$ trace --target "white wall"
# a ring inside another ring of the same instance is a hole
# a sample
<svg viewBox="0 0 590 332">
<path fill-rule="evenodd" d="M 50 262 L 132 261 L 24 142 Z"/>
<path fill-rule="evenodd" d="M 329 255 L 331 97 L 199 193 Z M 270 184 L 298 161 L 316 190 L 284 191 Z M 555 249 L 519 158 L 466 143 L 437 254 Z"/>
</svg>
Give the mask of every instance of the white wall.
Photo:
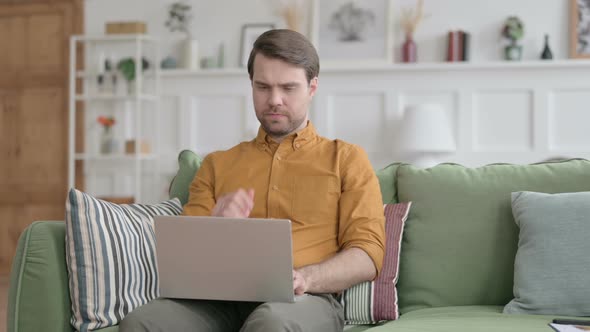
<svg viewBox="0 0 590 332">
<path fill-rule="evenodd" d="M 568 46 L 568 0 L 425 0 L 425 12 L 430 15 L 419 28 L 415 36 L 419 49 L 419 61 L 424 62 L 442 61 L 445 56 L 447 30 L 462 29 L 472 33 L 472 61 L 479 62 L 500 59 L 502 55 L 500 30 L 506 16 L 517 15 L 525 22 L 524 59 L 537 59 L 542 49 L 544 33 L 551 35 L 551 47 L 556 58 L 566 58 Z M 274 7 L 279 0 L 185 0 L 192 5 L 194 18 L 191 30 L 200 43 L 202 56 L 215 55 L 221 42 L 225 44 L 225 61 L 228 67 L 235 66 L 238 62 L 241 28 L 245 23 L 274 23 L 279 27 L 284 27 L 283 21 L 274 14 Z M 85 0 L 85 32 L 91 34 L 103 34 L 105 21 L 132 20 L 140 20 L 148 23 L 148 33 L 162 37 L 163 55 L 175 54 L 181 35 L 168 33 L 164 25 L 170 0 Z M 400 8 L 415 4 L 415 0 L 393 0 L 394 20 L 399 21 Z M 395 58 L 399 60 L 399 45 L 403 37 L 400 32 L 399 25 L 394 22 L 395 30 Z"/>
<path fill-rule="evenodd" d="M 444 160 L 475 166 L 495 162 L 529 163 L 557 156 L 590 157 L 587 143 L 590 136 L 584 126 L 589 120 L 587 109 L 590 94 L 588 82 L 590 61 L 570 61 L 514 63 L 501 63 L 502 53 L 501 26 L 507 16 L 518 15 L 525 23 L 524 60 L 537 59 L 541 51 L 544 33 L 550 34 L 553 53 L 557 59 L 567 58 L 568 0 L 425 0 L 428 18 L 419 28 L 415 37 L 418 44 L 420 62 L 441 62 L 446 54 L 446 33 L 452 29 L 463 29 L 472 33 L 472 64 L 459 64 L 408 66 L 346 66 L 334 68 L 323 67 L 320 90 L 314 101 L 311 117 L 322 136 L 341 138 L 366 148 L 374 167 L 380 168 L 394 161 L 411 161 L 396 147 L 394 135 L 405 104 L 426 101 L 436 102 L 444 106 L 453 123 L 457 152 L 444 156 Z M 258 126 L 252 107 L 249 83 L 244 68 L 220 71 L 167 71 L 161 78 L 161 137 L 158 141 L 162 176 L 151 178 L 157 188 L 148 190 L 143 197 L 154 202 L 165 196 L 167 185 L 176 170 L 176 155 L 181 149 L 190 148 L 202 154 L 218 149 L 228 148 L 243 140 L 251 139 Z M 235 67 L 238 62 L 242 24 L 271 22 L 282 28 L 282 22 L 274 14 L 272 6 L 277 0 L 186 0 L 193 5 L 195 17 L 191 32 L 200 42 L 202 56 L 215 55 L 220 43 L 225 43 L 226 67 Z M 173 54 L 182 37 L 168 32 L 164 25 L 170 0 L 86 0 L 86 34 L 103 34 L 105 21 L 138 20 L 147 21 L 149 34 L 161 37 L 162 55 Z M 121 177 L 117 163 L 106 167 L 97 165 L 97 169 L 88 171 L 89 190 L 106 194 L 116 191 L 119 184 L 131 188 Z M 394 0 L 394 17 L 399 20 L 400 7 L 413 5 L 414 0 Z M 395 55 L 398 60 L 402 34 L 395 23 Z M 358 112 L 360 105 L 367 106 L 364 112 Z M 229 123 L 225 120 L 229 117 L 236 120 Z"/>
</svg>

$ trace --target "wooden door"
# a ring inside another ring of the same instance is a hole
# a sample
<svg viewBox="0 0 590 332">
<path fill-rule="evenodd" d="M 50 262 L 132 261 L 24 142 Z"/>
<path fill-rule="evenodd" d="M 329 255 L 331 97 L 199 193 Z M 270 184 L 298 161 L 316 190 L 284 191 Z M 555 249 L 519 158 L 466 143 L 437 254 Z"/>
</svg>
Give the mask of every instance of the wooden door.
<svg viewBox="0 0 590 332">
<path fill-rule="evenodd" d="M 11 1 L 0 1 L 0 274 L 9 272 L 18 239 L 23 229 L 36 220 L 63 220 L 65 212 L 65 199 L 67 187 L 68 129 L 68 96 L 69 36 L 83 32 L 83 0 Z"/>
</svg>

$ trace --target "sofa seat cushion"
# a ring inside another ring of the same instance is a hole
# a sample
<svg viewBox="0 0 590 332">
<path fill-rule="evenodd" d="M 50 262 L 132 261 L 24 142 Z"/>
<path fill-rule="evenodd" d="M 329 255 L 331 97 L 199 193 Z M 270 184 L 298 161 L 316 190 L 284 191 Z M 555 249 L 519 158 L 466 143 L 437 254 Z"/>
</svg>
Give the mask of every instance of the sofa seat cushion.
<svg viewBox="0 0 590 332">
<path fill-rule="evenodd" d="M 370 329 L 375 325 L 345 325 L 344 330 L 342 331 L 349 332 L 360 332 L 365 331 Z"/>
<path fill-rule="evenodd" d="M 389 322 L 374 328 L 367 330 L 373 332 L 383 332 L 387 331 L 398 332 L 450 332 L 467 331 L 490 332 L 543 332 L 552 331 L 548 324 L 557 316 L 529 315 L 520 315 L 506 314 L 502 313 L 504 306 L 461 306 L 459 307 L 446 307 L 422 309 L 410 312 L 401 316 L 398 320 Z"/>
</svg>

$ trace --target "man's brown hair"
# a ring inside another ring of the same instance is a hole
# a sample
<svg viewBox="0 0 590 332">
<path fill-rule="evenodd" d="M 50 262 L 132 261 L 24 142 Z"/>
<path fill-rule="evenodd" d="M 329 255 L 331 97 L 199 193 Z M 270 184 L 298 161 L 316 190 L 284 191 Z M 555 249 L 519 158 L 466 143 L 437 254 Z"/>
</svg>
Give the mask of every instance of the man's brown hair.
<svg viewBox="0 0 590 332">
<path fill-rule="evenodd" d="M 281 60 L 299 67 L 305 70 L 308 83 L 314 78 L 318 76 L 320 67 L 318 54 L 314 46 L 306 37 L 299 33 L 292 30 L 284 29 L 276 29 L 267 31 L 258 37 L 249 56 L 247 67 L 251 81 L 253 77 L 253 66 L 256 55 L 260 53 L 267 57 Z"/>
</svg>

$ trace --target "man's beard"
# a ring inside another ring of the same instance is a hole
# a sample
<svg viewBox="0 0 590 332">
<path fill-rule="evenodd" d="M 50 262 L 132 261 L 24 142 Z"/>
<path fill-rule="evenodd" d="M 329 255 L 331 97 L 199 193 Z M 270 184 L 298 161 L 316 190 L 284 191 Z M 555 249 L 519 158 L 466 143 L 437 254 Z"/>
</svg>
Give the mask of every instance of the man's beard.
<svg viewBox="0 0 590 332">
<path fill-rule="evenodd" d="M 290 116 L 285 115 L 287 121 L 284 127 L 280 128 L 272 129 L 273 125 L 272 121 L 269 121 L 263 118 L 262 119 L 261 124 L 266 133 L 271 136 L 276 137 L 282 137 L 286 136 L 294 131 L 301 126 L 305 119 L 304 117 L 294 120 Z M 281 112 L 277 114 L 282 114 Z"/>
</svg>

